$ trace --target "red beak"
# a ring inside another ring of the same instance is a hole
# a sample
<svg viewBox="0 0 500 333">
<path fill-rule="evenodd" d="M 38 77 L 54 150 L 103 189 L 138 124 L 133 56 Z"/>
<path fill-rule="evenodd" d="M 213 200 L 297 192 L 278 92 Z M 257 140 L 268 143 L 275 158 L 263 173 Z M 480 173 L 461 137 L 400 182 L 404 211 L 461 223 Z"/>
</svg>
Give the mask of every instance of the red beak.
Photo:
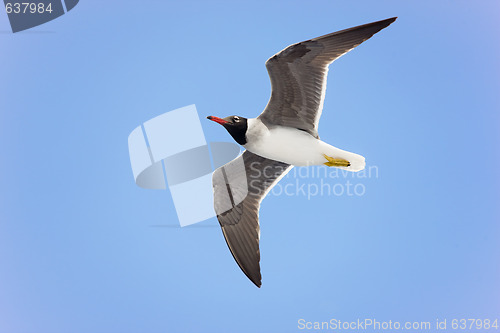
<svg viewBox="0 0 500 333">
<path fill-rule="evenodd" d="M 222 125 L 227 123 L 229 122 L 225 120 L 217 117 L 212 116 L 208 116 L 207 119 L 211 120 L 218 123 Z"/>
</svg>

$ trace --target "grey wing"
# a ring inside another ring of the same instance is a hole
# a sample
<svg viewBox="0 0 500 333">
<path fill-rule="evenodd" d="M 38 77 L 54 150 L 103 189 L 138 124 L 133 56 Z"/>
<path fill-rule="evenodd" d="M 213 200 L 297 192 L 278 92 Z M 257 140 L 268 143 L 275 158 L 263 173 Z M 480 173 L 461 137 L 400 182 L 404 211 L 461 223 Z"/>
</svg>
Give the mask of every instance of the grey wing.
<svg viewBox="0 0 500 333">
<path fill-rule="evenodd" d="M 318 123 L 321 115 L 326 88 L 328 65 L 341 56 L 354 48 L 396 20 L 396 17 L 371 23 L 332 33 L 303 42 L 291 45 L 267 60 L 266 64 L 272 87 L 271 97 L 264 111 L 259 117 L 264 123 L 294 127 L 305 131 L 318 138 Z"/>
<path fill-rule="evenodd" d="M 292 167 L 288 164 L 268 159 L 252 153 L 246 150 L 242 155 L 216 170 L 213 175 L 214 201 L 215 210 L 227 244 L 236 262 L 248 278 L 257 286 L 261 286 L 259 240 L 260 236 L 259 219 L 259 211 L 260 203 L 267 193 Z"/>
</svg>

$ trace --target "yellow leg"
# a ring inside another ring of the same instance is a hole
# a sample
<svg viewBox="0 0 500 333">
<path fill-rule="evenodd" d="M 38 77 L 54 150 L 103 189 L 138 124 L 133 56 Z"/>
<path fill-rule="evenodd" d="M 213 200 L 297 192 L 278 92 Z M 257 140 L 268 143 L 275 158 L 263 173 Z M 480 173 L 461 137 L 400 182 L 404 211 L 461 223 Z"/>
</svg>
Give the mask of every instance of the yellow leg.
<svg viewBox="0 0 500 333">
<path fill-rule="evenodd" d="M 350 166 L 350 162 L 344 159 L 338 158 L 333 158 L 323 154 L 323 155 L 327 160 L 329 162 L 325 162 L 324 165 L 331 167 L 346 167 Z"/>
</svg>

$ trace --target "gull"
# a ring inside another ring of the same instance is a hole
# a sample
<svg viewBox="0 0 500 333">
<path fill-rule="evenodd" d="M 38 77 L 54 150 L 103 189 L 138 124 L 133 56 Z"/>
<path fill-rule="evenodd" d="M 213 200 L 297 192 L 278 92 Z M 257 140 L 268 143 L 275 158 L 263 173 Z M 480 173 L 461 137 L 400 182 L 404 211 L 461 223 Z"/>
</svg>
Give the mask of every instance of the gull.
<svg viewBox="0 0 500 333">
<path fill-rule="evenodd" d="M 222 125 L 226 129 L 236 142 L 246 149 L 239 157 L 216 170 L 213 175 L 214 207 L 227 244 L 235 260 L 243 272 L 257 287 L 261 287 L 260 257 L 259 242 L 260 237 L 259 216 L 260 203 L 273 186 L 295 166 L 325 165 L 355 172 L 363 170 L 365 166 L 365 160 L 363 156 L 340 149 L 320 140 L 318 133 L 318 124 L 322 112 L 325 95 L 328 67 L 334 61 L 394 22 L 396 17 L 358 26 L 329 34 L 291 45 L 267 60 L 266 67 L 271 81 L 272 89 L 271 97 L 264 111 L 256 118 L 249 119 L 239 116 L 231 116 L 224 118 L 210 116 L 206 118 Z"/>
</svg>

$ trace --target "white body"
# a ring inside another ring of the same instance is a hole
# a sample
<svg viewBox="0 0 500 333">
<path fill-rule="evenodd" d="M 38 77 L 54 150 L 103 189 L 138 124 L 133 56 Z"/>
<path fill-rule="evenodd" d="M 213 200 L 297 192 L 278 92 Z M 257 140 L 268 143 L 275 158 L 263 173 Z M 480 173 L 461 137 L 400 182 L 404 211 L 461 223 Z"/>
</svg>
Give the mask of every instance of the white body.
<svg viewBox="0 0 500 333">
<path fill-rule="evenodd" d="M 260 156 L 279 161 L 296 166 L 322 165 L 327 161 L 323 154 L 333 158 L 339 158 L 344 159 L 350 162 L 350 166 L 339 168 L 351 171 L 359 171 L 364 169 L 365 165 L 365 158 L 360 155 L 339 149 L 313 137 L 307 132 L 294 128 L 281 126 L 270 129 L 266 126 L 258 119 L 248 119 L 247 142 L 244 146 L 247 150 Z"/>
</svg>

